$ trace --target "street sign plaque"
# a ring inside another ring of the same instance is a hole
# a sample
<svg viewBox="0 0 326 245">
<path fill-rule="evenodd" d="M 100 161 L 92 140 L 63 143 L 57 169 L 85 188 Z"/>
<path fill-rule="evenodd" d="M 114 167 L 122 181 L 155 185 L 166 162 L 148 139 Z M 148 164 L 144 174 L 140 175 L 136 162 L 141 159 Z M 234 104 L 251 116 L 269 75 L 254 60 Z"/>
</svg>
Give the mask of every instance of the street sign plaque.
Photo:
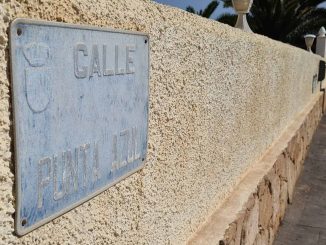
<svg viewBox="0 0 326 245">
<path fill-rule="evenodd" d="M 149 59 L 149 43 L 147 34 L 112 30 L 92 27 L 23 19 L 16 19 L 10 26 L 10 49 L 14 118 L 16 172 L 16 234 L 23 235 L 88 200 L 139 169 L 143 166 L 147 151 Z"/>
</svg>

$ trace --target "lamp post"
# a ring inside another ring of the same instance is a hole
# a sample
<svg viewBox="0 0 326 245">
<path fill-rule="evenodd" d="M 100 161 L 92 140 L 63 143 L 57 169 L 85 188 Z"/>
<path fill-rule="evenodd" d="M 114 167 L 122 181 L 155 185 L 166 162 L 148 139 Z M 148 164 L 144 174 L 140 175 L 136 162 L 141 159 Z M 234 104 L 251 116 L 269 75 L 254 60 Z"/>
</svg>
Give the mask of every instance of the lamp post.
<svg viewBox="0 0 326 245">
<path fill-rule="evenodd" d="M 325 58 L 326 58 L 326 31 L 324 27 L 321 27 L 318 34 L 316 46 L 316 54 L 317 54 Z"/>
<path fill-rule="evenodd" d="M 307 50 L 312 53 L 312 49 L 311 48 L 313 44 L 316 37 L 317 36 L 310 34 L 308 34 L 304 36 L 306 45 L 307 46 Z"/>
<path fill-rule="evenodd" d="M 248 32 L 252 32 L 252 31 L 249 26 L 247 21 L 246 14 L 249 13 L 253 0 L 232 0 L 233 7 L 236 11 L 238 15 L 237 21 L 235 27 L 243 30 Z"/>
</svg>

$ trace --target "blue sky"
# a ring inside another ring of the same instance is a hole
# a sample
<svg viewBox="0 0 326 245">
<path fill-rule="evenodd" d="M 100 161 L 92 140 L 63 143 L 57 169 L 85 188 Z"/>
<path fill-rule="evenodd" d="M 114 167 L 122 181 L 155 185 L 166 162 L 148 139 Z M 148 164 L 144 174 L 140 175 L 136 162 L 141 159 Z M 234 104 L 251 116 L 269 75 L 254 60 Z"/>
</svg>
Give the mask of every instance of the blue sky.
<svg viewBox="0 0 326 245">
<path fill-rule="evenodd" d="M 163 4 L 170 5 L 176 7 L 178 7 L 182 9 L 187 9 L 185 8 L 189 5 L 193 6 L 196 10 L 199 10 L 204 8 L 212 1 L 210 0 L 153 0 L 155 1 Z M 233 11 L 231 7 L 231 9 L 223 9 L 223 7 L 221 3 L 220 5 L 212 17 L 215 18 L 223 12 L 231 12 Z M 326 1 L 320 6 L 326 8 Z"/>
<path fill-rule="evenodd" d="M 212 1 L 210 0 L 153 0 L 155 1 L 164 4 L 169 5 L 183 9 L 187 9 L 185 8 L 190 5 L 194 7 L 197 11 L 201 9 L 203 9 Z M 223 7 L 221 3 L 220 5 L 212 17 L 215 18 L 220 14 L 226 12 L 233 12 L 233 9 L 223 9 Z"/>
</svg>

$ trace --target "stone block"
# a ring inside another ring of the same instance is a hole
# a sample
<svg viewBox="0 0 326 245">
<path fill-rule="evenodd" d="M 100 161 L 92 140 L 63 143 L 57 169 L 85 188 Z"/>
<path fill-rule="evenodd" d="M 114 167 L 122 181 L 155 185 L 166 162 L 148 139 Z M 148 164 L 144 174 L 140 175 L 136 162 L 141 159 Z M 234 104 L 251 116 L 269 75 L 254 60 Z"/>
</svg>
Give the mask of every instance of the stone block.
<svg viewBox="0 0 326 245">
<path fill-rule="evenodd" d="M 245 217 L 245 212 L 241 212 L 239 217 L 236 223 L 237 223 L 237 227 L 235 237 L 234 244 L 240 244 L 241 240 L 242 229 Z"/>
<path fill-rule="evenodd" d="M 288 202 L 288 184 L 286 180 L 281 180 L 280 190 L 280 203 L 279 216 L 281 220 L 284 218 L 285 212 Z"/>
<path fill-rule="evenodd" d="M 260 183 L 259 188 L 258 194 L 259 200 L 259 226 L 263 228 L 265 230 L 267 229 L 272 219 L 271 220 L 273 213 L 273 208 L 272 191 L 271 182 L 266 178 Z"/>
<path fill-rule="evenodd" d="M 261 230 L 259 234 L 258 234 L 254 243 L 254 245 L 264 245 L 268 244 L 269 238 L 268 230 L 262 230 L 262 232 Z"/>
<path fill-rule="evenodd" d="M 240 212 L 238 216 L 236 221 L 231 224 L 225 235 L 225 244 L 232 245 L 236 245 L 240 244 L 241 240 L 241 235 L 243 224 L 243 222 L 245 218 L 246 212 L 244 211 L 242 212 Z"/>
<path fill-rule="evenodd" d="M 235 240 L 236 234 L 237 226 L 236 222 L 233 222 L 229 227 L 225 234 L 224 238 L 225 238 L 223 242 L 226 244 L 232 245 L 235 244 Z"/>
<path fill-rule="evenodd" d="M 303 154 L 302 145 L 302 141 L 301 137 L 297 137 L 296 140 L 295 146 L 293 154 L 293 159 L 296 166 L 297 164 L 297 166 L 301 164 L 303 157 L 302 152 Z"/>
<path fill-rule="evenodd" d="M 255 196 L 254 200 L 254 204 L 252 208 L 248 210 L 245 216 L 244 223 L 242 229 L 241 238 L 241 242 L 240 244 L 248 245 L 252 245 L 256 239 L 257 234 L 258 236 L 259 230 L 259 201 L 257 196 Z"/>
<path fill-rule="evenodd" d="M 286 163 L 285 159 L 285 155 L 287 154 L 283 153 L 278 157 L 278 158 L 275 164 L 276 174 L 282 179 L 286 180 L 287 175 L 286 173 L 287 169 L 285 163 Z"/>
<path fill-rule="evenodd" d="M 294 189 L 296 181 L 296 167 L 292 161 L 288 158 L 286 159 L 287 173 L 287 181 L 288 189 L 287 187 L 288 193 L 288 202 L 291 203 L 292 203 Z"/>
<path fill-rule="evenodd" d="M 268 243 L 265 244 L 272 245 L 273 245 L 274 239 L 275 241 L 275 236 L 278 229 L 278 225 L 277 227 L 270 227 L 269 230 L 269 236 Z"/>
<path fill-rule="evenodd" d="M 298 134 L 294 135 L 291 139 L 288 144 L 287 151 L 287 152 L 291 159 L 292 160 L 294 161 L 295 156 L 295 152 L 297 141 L 298 135 L 296 135 Z"/>
<path fill-rule="evenodd" d="M 277 229 L 279 225 L 280 215 L 279 210 L 280 212 L 280 206 L 281 184 L 280 177 L 276 174 L 276 170 L 275 166 L 274 166 L 267 176 L 267 178 L 270 182 L 271 183 L 272 201 L 272 208 L 273 212 L 272 217 L 272 228 L 273 226 L 276 230 Z"/>
</svg>

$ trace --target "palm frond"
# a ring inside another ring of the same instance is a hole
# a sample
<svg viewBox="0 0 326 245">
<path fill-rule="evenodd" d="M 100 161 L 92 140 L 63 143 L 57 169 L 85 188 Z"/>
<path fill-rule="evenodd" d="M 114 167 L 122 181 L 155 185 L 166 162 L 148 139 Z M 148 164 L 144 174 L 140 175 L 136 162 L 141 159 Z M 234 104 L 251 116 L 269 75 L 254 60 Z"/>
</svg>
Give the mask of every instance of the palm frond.
<svg viewBox="0 0 326 245">
<path fill-rule="evenodd" d="M 228 8 L 228 7 L 232 7 L 232 0 L 221 0 L 223 3 L 223 7 Z"/>
<path fill-rule="evenodd" d="M 214 1 L 212 1 L 203 11 L 201 15 L 201 16 L 206 18 L 210 18 L 211 16 L 215 11 L 219 4 L 216 0 Z"/>
<path fill-rule="evenodd" d="M 326 2 L 326 0 L 254 0 L 248 18 L 248 22 L 253 31 L 277 40 L 289 43 L 299 47 L 305 47 L 303 36 L 307 33 L 317 33 L 321 26 L 326 26 L 326 8 L 317 7 L 322 3 Z M 233 26 L 235 23 L 236 17 L 229 14 L 223 14 L 216 19 L 219 21 Z M 232 0 L 222 0 L 224 8 L 232 6 Z"/>
<path fill-rule="evenodd" d="M 221 15 L 220 15 L 216 20 L 222 23 L 227 24 L 231 26 L 234 26 L 237 20 L 237 15 L 233 14 L 226 13 Z"/>
<path fill-rule="evenodd" d="M 191 13 L 199 15 L 206 18 L 210 18 L 213 13 L 214 13 L 217 8 L 219 4 L 220 3 L 216 0 L 214 0 L 210 2 L 207 7 L 203 10 L 202 9 L 198 11 L 195 10 L 194 7 L 193 7 L 189 5 L 186 9 L 186 11 Z"/>
<path fill-rule="evenodd" d="M 195 9 L 191 6 L 188 6 L 186 9 L 187 12 L 195 14 L 196 13 Z"/>
</svg>

